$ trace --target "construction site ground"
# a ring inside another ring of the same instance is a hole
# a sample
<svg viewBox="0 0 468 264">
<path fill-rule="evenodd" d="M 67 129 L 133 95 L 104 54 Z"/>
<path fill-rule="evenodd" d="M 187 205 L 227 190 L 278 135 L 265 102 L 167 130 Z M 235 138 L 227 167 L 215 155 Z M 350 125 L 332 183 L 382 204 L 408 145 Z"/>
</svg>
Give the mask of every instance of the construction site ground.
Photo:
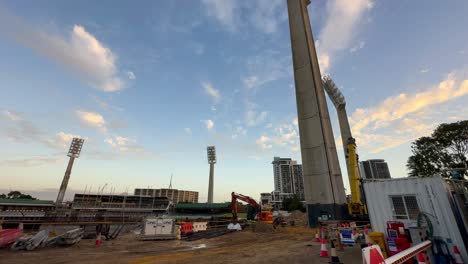
<svg viewBox="0 0 468 264">
<path fill-rule="evenodd" d="M 282 227 L 275 230 L 246 230 L 239 232 L 229 233 L 219 237 L 194 241 L 173 240 L 159 241 L 138 241 L 136 234 L 128 233 L 123 235 L 115 240 L 109 241 L 104 241 L 100 247 L 95 247 L 95 241 L 90 239 L 84 240 L 73 246 L 56 248 L 41 248 L 34 251 L 12 251 L 8 249 L 0 249 L 0 263 L 46 263 L 50 264 L 57 263 L 133 263 L 137 264 L 150 263 L 228 263 L 236 264 L 253 263 L 328 263 L 330 259 L 319 256 L 320 250 L 320 243 L 314 241 L 314 232 L 310 229 L 299 227 Z M 342 263 L 351 264 L 362 263 L 360 247 L 353 247 L 338 251 L 338 255 Z"/>
</svg>

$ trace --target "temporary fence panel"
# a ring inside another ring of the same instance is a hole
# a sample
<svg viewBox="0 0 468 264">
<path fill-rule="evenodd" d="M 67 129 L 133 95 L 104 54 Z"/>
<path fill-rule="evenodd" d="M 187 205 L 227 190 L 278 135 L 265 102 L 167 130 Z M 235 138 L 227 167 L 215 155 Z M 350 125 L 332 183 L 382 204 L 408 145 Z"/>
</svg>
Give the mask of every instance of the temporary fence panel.
<svg viewBox="0 0 468 264">
<path fill-rule="evenodd" d="M 441 237 L 457 245 L 461 252 L 464 260 L 468 262 L 468 257 L 467 252 L 453 213 L 444 182 L 441 177 L 436 176 L 432 177 L 420 178 L 413 177 L 384 180 L 368 181 L 364 181 L 364 188 L 369 216 L 373 230 L 386 233 L 386 225 L 387 221 L 401 221 L 408 228 L 417 226 L 417 215 L 422 212 L 428 215 L 434 229 L 434 236 Z"/>
<path fill-rule="evenodd" d="M 193 232 L 206 231 L 207 229 L 207 222 L 193 222 Z"/>
</svg>

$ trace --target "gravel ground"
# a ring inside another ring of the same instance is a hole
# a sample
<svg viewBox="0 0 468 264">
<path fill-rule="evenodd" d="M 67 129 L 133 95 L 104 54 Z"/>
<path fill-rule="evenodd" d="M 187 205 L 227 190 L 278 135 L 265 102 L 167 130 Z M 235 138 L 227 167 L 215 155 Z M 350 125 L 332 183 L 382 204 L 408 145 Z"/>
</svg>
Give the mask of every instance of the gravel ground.
<svg viewBox="0 0 468 264">
<path fill-rule="evenodd" d="M 320 244 L 313 241 L 315 233 L 310 229 L 299 227 L 288 227 L 286 228 L 278 228 L 274 233 L 261 233 L 249 231 L 245 231 L 227 234 L 216 238 L 199 240 L 191 242 L 174 240 L 166 241 L 137 241 L 135 234 L 126 234 L 113 241 L 103 241 L 103 245 L 99 247 L 94 247 L 94 240 L 82 240 L 79 244 L 65 248 L 44 248 L 29 252 L 24 251 L 16 252 L 6 249 L 0 249 L 0 263 L 114 263 L 132 263 L 136 264 L 151 263 L 230 263 L 234 264 L 255 263 L 329 263 L 329 258 L 319 258 Z M 347 248 L 342 252 L 338 252 L 341 261 L 347 264 L 362 263 L 360 248 Z"/>
</svg>

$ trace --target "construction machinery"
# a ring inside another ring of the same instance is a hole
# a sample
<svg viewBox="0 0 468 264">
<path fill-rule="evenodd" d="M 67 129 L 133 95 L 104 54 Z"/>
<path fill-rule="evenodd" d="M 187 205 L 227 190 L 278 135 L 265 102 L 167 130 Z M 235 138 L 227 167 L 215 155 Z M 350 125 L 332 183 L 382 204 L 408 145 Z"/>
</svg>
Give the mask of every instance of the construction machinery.
<svg viewBox="0 0 468 264">
<path fill-rule="evenodd" d="M 347 169 L 351 193 L 351 201 L 348 202 L 348 210 L 350 215 L 354 217 L 364 217 L 368 214 L 366 205 L 361 196 L 361 179 L 358 167 L 358 156 L 356 150 L 356 142 L 352 135 L 346 110 L 346 103 L 345 98 L 332 79 L 328 76 L 323 76 L 322 79 L 323 87 L 334 105 L 336 109 L 338 117 L 343 147 L 345 155 Z"/>
<path fill-rule="evenodd" d="M 247 203 L 252 209 L 249 209 L 247 215 L 247 220 L 257 220 L 261 222 L 272 224 L 273 223 L 273 219 L 272 212 L 270 211 L 262 211 L 262 209 L 260 205 L 252 198 L 248 196 L 232 192 L 231 195 L 231 208 L 234 221 L 235 220 L 237 220 L 238 209 L 237 206 L 237 201 L 239 200 Z"/>
</svg>

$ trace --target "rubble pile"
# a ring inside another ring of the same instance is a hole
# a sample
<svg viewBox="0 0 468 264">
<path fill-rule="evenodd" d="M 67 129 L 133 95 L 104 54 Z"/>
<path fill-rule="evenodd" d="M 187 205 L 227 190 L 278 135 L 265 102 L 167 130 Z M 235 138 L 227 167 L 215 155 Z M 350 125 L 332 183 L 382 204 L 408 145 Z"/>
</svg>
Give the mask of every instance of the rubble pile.
<svg viewBox="0 0 468 264">
<path fill-rule="evenodd" d="M 289 216 L 285 217 L 285 219 L 289 224 L 292 220 L 294 223 L 294 225 L 299 226 L 304 226 L 308 224 L 307 217 L 306 213 L 304 213 L 298 210 L 291 212 Z"/>
</svg>

